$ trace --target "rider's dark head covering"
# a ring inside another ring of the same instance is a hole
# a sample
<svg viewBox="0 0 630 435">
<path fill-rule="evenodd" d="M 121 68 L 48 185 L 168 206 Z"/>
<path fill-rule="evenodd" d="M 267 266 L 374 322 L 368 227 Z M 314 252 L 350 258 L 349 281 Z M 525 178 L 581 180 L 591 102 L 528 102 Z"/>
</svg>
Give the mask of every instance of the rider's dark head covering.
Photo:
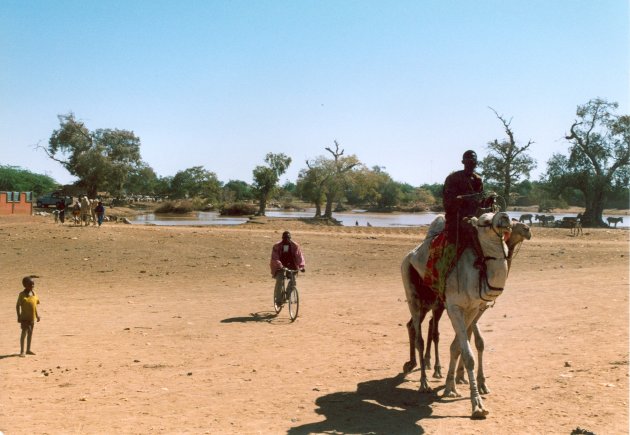
<svg viewBox="0 0 630 435">
<path fill-rule="evenodd" d="M 291 240 L 291 233 L 288 231 L 284 231 L 282 235 L 282 240 L 285 241 Z"/>
</svg>

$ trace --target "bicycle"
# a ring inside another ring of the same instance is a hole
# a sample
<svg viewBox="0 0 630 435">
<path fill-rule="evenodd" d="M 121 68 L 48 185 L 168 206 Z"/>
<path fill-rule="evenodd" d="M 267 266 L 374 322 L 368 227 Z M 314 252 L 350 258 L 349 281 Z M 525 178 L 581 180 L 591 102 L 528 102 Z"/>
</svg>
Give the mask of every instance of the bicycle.
<svg viewBox="0 0 630 435">
<path fill-rule="evenodd" d="M 294 270 L 283 268 L 282 272 L 284 276 L 281 293 L 277 296 L 274 289 L 274 308 L 277 315 L 281 311 L 284 304 L 288 302 L 289 314 L 291 321 L 293 321 L 297 318 L 299 307 L 299 295 L 296 283 L 296 276 L 299 270 Z M 286 284 L 288 279 L 288 285 Z"/>
</svg>

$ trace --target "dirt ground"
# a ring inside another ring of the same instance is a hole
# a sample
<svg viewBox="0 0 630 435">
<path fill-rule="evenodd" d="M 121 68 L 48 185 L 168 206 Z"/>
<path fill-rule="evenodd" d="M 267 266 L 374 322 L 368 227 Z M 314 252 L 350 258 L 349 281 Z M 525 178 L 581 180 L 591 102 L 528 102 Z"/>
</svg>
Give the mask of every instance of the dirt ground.
<svg viewBox="0 0 630 435">
<path fill-rule="evenodd" d="M 568 230 L 533 227 L 534 239 L 524 244 L 516 259 L 505 292 L 480 322 L 486 343 L 484 364 L 490 390 L 484 400 L 491 413 L 485 421 L 471 421 L 467 386 L 460 387 L 463 398 L 442 399 L 444 380 L 429 378 L 435 394 L 418 394 L 419 370 L 404 376 L 400 373 L 409 353 L 405 324 L 409 316 L 399 271 L 400 259 L 423 239 L 427 228 L 332 227 L 278 219 L 231 227 L 163 227 L 106 223 L 100 228 L 53 224 L 51 217 L 0 217 L 0 314 L 4 320 L 0 335 L 0 430 L 6 434 L 204 433 L 215 434 L 569 434 L 578 427 L 600 435 L 628 433 L 628 348 L 629 230 L 586 229 L 583 236 L 571 237 Z M 271 246 L 289 228 L 306 253 L 307 273 L 299 275 L 300 309 L 298 320 L 290 324 L 286 308 L 276 317 L 272 309 L 272 280 L 267 267 Z M 16 321 L 15 305 L 24 275 L 35 275 L 42 319 L 35 327 L 32 349 L 37 355 L 18 358 L 20 326 Z M 440 355 L 445 366 L 453 333 L 447 316 L 443 317 Z"/>
</svg>

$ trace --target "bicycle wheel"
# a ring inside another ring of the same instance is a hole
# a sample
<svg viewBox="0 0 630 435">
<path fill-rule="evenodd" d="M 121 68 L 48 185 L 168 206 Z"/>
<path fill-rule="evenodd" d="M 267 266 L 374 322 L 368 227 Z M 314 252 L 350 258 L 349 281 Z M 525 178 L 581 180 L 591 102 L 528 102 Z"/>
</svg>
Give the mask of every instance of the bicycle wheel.
<svg viewBox="0 0 630 435">
<path fill-rule="evenodd" d="M 275 289 L 274 287 L 274 309 L 276 314 L 278 314 L 281 310 L 283 306 L 284 302 L 284 283 L 282 288 L 280 294 L 275 294 L 277 293 Z"/>
<path fill-rule="evenodd" d="M 295 285 L 289 289 L 288 306 L 289 304 L 289 315 L 292 322 L 297 318 L 299 307 L 299 295 L 297 287 Z"/>
</svg>

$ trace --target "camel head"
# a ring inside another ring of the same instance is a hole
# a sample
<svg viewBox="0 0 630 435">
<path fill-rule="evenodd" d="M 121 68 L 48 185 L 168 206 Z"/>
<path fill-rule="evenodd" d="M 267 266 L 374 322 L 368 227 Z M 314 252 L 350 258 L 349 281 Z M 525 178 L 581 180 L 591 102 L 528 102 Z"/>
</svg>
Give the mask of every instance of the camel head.
<svg viewBox="0 0 630 435">
<path fill-rule="evenodd" d="M 512 230 L 512 222 L 506 212 L 499 212 L 495 213 L 484 213 L 478 218 L 469 219 L 469 223 L 476 226 L 480 244 L 486 256 L 500 257 L 499 251 L 503 251 L 503 256 L 507 258 L 507 246 L 505 242 Z"/>
<path fill-rule="evenodd" d="M 532 234 L 529 226 L 523 223 L 522 223 L 515 219 L 512 219 L 512 231 L 510 237 L 508 241 L 508 245 L 514 245 L 520 243 L 525 240 L 531 240 Z"/>
<path fill-rule="evenodd" d="M 485 213 L 480 216 L 475 224 L 479 227 L 487 227 L 492 229 L 496 234 L 501 235 L 505 234 L 508 235 L 512 232 L 512 222 L 507 213 L 503 212 L 498 212 L 496 213 Z"/>
</svg>

